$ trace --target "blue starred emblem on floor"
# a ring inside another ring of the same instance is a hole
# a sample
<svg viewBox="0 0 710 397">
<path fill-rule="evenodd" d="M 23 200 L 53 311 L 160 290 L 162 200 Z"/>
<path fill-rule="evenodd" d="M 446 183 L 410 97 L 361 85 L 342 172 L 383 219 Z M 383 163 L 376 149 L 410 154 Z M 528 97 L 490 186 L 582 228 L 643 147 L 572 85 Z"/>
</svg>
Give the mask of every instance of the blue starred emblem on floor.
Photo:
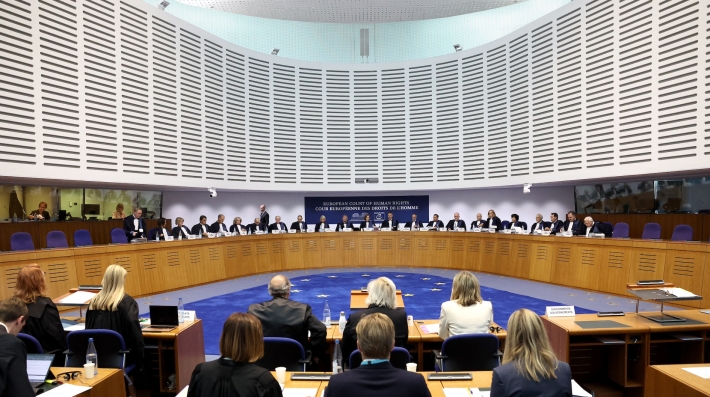
<svg viewBox="0 0 710 397">
<path fill-rule="evenodd" d="M 439 286 L 443 285 L 446 285 L 446 283 L 442 282 L 438 282 L 434 284 Z"/>
<path fill-rule="evenodd" d="M 397 275 L 394 277 L 399 278 L 403 278 L 406 276 L 404 275 Z"/>
<path fill-rule="evenodd" d="M 299 281 L 305 282 L 309 282 L 311 280 L 309 279 L 303 279 Z"/>
<path fill-rule="evenodd" d="M 427 281 L 432 279 L 430 278 L 426 277 L 428 278 L 421 278 L 421 280 Z"/>
<path fill-rule="evenodd" d="M 329 275 L 331 276 L 326 276 L 329 278 L 336 278 L 339 276 Z"/>
<path fill-rule="evenodd" d="M 321 294 L 316 296 L 319 298 L 326 298 L 330 296 L 325 294 Z"/>
<path fill-rule="evenodd" d="M 404 297 L 411 297 L 416 295 L 414 294 L 406 293 L 408 294 L 403 294 Z"/>
<path fill-rule="evenodd" d="M 293 289 L 295 290 L 291 290 L 291 292 L 297 293 L 301 292 L 301 290 Z"/>
<path fill-rule="evenodd" d="M 362 277 L 368 277 L 371 275 L 367 274 L 362 274 Z"/>
<path fill-rule="evenodd" d="M 437 292 L 441 291 L 441 289 L 435 288 L 431 289 L 430 290 L 430 291 Z"/>
</svg>

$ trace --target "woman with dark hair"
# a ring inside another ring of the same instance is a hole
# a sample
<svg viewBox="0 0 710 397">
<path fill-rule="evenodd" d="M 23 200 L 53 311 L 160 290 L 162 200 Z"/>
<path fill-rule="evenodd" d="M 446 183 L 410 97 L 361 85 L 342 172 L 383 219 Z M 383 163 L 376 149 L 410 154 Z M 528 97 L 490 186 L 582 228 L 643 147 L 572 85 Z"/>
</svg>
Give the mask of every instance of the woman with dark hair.
<svg viewBox="0 0 710 397">
<path fill-rule="evenodd" d="M 18 274 L 14 294 L 24 302 L 28 309 L 27 321 L 21 331 L 34 337 L 38 340 L 44 352 L 50 354 L 54 353 L 62 355 L 66 347 L 65 335 L 57 307 L 50 298 L 46 296 L 46 285 L 44 273 L 37 263 L 23 267 Z"/>
<path fill-rule="evenodd" d="M 281 387 L 268 370 L 253 364 L 264 355 L 263 333 L 261 323 L 254 315 L 246 313 L 233 313 L 224 323 L 219 344 L 221 358 L 209 362 L 198 364 L 193 372 L 188 389 L 188 397 L 282 397 Z"/>
<path fill-rule="evenodd" d="M 167 223 L 166 219 L 161 217 L 160 219 L 159 217 L 158 224 L 156 234 L 157 234 L 160 240 L 165 240 L 166 237 L 171 236 L 171 231 L 169 231 L 166 227 L 166 223 Z"/>
</svg>

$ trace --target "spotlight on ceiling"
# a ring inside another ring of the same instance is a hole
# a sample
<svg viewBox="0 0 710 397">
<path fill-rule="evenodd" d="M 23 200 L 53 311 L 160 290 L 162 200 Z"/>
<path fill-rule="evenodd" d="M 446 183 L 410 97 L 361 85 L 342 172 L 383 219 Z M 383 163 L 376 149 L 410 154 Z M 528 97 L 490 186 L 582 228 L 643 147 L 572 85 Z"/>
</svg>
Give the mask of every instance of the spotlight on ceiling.
<svg viewBox="0 0 710 397">
<path fill-rule="evenodd" d="M 454 44 L 453 46 L 456 52 L 458 52 L 462 50 L 462 49 L 461 45 L 457 44 Z"/>
<path fill-rule="evenodd" d="M 158 8 L 161 10 L 164 10 L 170 3 L 167 1 L 163 0 L 158 4 Z"/>
<path fill-rule="evenodd" d="M 530 193 L 531 187 L 534 185 L 532 184 L 524 183 L 523 186 L 523 193 L 526 194 Z"/>
<path fill-rule="evenodd" d="M 271 52 L 272 55 L 276 55 L 278 54 L 280 50 L 278 48 L 274 48 Z"/>
</svg>

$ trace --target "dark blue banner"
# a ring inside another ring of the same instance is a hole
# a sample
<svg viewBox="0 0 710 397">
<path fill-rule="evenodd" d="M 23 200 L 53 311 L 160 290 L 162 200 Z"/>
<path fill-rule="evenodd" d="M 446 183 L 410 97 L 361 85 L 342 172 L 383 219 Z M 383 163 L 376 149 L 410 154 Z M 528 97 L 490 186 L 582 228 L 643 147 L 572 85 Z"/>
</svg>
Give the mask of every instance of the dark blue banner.
<svg viewBox="0 0 710 397">
<path fill-rule="evenodd" d="M 417 214 L 417 219 L 424 222 L 429 220 L 429 195 L 420 196 L 379 196 L 357 197 L 305 197 L 305 221 L 309 224 L 318 223 L 321 215 L 325 215 L 329 224 L 334 225 L 341 221 L 342 215 L 347 215 L 350 221 L 357 222 L 364 220 L 365 214 L 369 214 L 372 221 L 379 223 L 387 219 L 387 213 L 391 211 L 395 220 L 406 222 L 411 220 L 413 214 Z"/>
</svg>

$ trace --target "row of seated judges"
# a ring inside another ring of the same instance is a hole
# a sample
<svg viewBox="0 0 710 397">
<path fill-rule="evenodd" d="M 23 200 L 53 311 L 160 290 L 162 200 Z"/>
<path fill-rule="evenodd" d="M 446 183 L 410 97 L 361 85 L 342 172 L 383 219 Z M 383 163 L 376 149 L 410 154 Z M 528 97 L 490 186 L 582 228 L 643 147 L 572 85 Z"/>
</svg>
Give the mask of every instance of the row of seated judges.
<svg viewBox="0 0 710 397">
<path fill-rule="evenodd" d="M 189 228 L 182 217 L 175 218 L 176 226 L 168 231 L 165 219 L 160 218 L 155 232 L 160 240 L 164 240 L 167 235 L 176 238 L 186 238 L 190 235 L 200 235 L 205 237 L 210 233 L 217 233 L 221 232 L 254 234 L 258 231 L 266 232 L 295 230 L 302 233 L 308 229 L 301 215 L 288 227 L 277 215 L 273 224 L 268 223 L 269 217 L 263 204 L 261 216 L 255 218 L 253 223 L 244 226 L 240 217 L 235 217 L 229 228 L 225 223 L 225 215 L 220 214 L 214 223 L 208 225 L 207 216 L 201 215 L 198 223 Z M 575 235 L 586 235 L 592 233 L 601 233 L 610 238 L 612 234 L 611 225 L 601 222 L 596 222 L 589 216 L 582 221 L 577 219 L 575 211 L 568 211 L 565 221 L 560 221 L 557 213 L 551 213 L 549 222 L 543 220 L 542 214 L 537 214 L 535 222 L 530 225 L 529 234 L 548 231 L 552 234 L 565 232 Z M 494 229 L 499 230 L 518 228 L 528 231 L 528 224 L 520 221 L 518 214 L 511 214 L 511 221 L 502 221 L 492 209 L 487 212 L 488 217 L 484 220 L 481 213 L 476 214 L 476 220 L 470 224 L 470 229 Z M 404 228 L 445 228 L 449 230 L 466 229 L 467 225 L 457 211 L 446 225 L 440 220 L 438 214 L 433 214 L 433 219 L 425 224 L 417 219 L 417 214 L 412 214 L 412 219 L 404 224 Z M 133 214 L 124 219 L 124 230 L 129 241 L 135 238 L 146 237 L 154 239 L 154 235 L 149 237 L 142 215 L 142 208 L 135 208 Z M 365 214 L 364 219 L 357 226 L 349 220 L 347 215 L 343 215 L 341 221 L 336 224 L 335 230 L 377 228 L 369 214 Z M 379 227 L 390 228 L 395 231 L 402 227 L 400 222 L 393 218 L 393 213 L 388 211 L 387 218 Z M 316 232 L 331 228 L 324 215 L 315 226 Z"/>
<path fill-rule="evenodd" d="M 219 343 L 221 356 L 218 360 L 197 365 L 192 375 L 188 396 L 282 396 L 281 388 L 267 370 L 254 364 L 264 355 L 263 336 L 292 338 L 314 353 L 315 362 L 330 363 L 325 352 L 326 326 L 313 315 L 311 306 L 290 299 L 291 283 L 287 277 L 278 274 L 267 284 L 272 300 L 250 305 L 247 313 L 234 313 L 225 322 Z M 395 346 L 405 346 L 408 333 L 407 316 L 403 309 L 396 307 L 396 286 L 389 278 L 381 277 L 368 283 L 367 309 L 352 313 L 348 319 L 343 336 L 343 357 L 347 358 L 353 350 L 359 349 L 363 360 L 361 366 L 331 378 L 325 396 L 361 396 L 369 392 L 394 396 L 430 396 L 423 377 L 392 367 L 388 356 Z M 46 352 L 62 356 L 67 346 L 56 306 L 45 294 L 46 285 L 43 272 L 38 265 L 28 265 L 18 273 L 15 296 L 0 303 L 0 397 L 29 397 L 35 394 L 26 377 L 26 348 L 16 337 L 20 331 L 36 338 Z M 556 360 L 540 318 L 534 313 L 522 308 L 511 315 L 502 365 L 494 369 L 491 396 L 571 396 L 571 373 L 568 364 Z M 138 304 L 124 291 L 126 271 L 120 265 L 110 265 L 104 275 L 101 292 L 91 301 L 86 316 L 86 329 L 109 329 L 117 332 L 123 337 L 128 351 L 126 366 L 137 365 L 133 377 L 141 376 L 144 345 L 138 317 Z M 492 303 L 482 299 L 479 281 L 472 273 L 463 271 L 456 275 L 452 284 L 451 301 L 442 302 L 439 326 L 441 339 L 460 334 L 488 333 L 493 320 Z"/>
</svg>

